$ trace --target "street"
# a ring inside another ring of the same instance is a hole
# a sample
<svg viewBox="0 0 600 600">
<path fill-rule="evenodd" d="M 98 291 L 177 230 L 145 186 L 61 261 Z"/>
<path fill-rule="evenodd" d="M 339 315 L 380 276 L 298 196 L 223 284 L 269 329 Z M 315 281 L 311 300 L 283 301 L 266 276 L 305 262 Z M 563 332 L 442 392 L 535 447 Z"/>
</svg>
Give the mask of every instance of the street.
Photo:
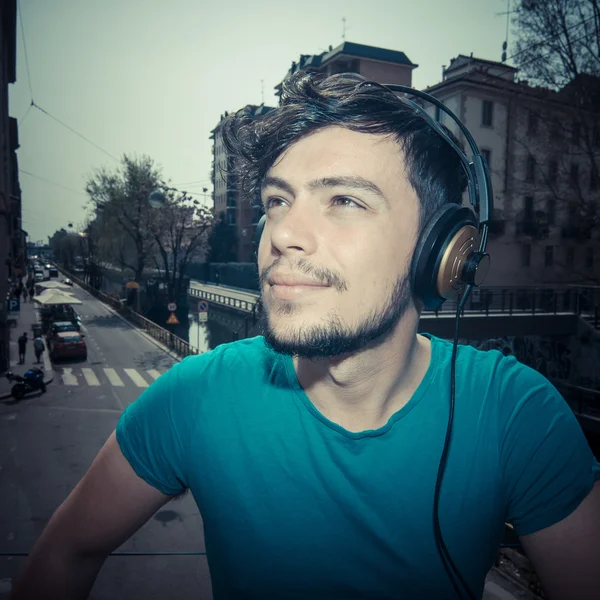
<svg viewBox="0 0 600 600">
<path fill-rule="evenodd" d="M 54 380 L 45 395 L 33 394 L 18 402 L 7 400 L 0 402 L 0 553 L 25 553 L 29 551 L 53 513 L 84 474 L 114 428 L 124 408 L 135 400 L 142 390 L 173 365 L 174 359 L 143 334 L 134 329 L 88 293 L 74 286 L 73 294 L 84 303 L 78 307 L 88 348 L 88 361 L 70 361 L 53 364 Z M 109 556 L 89 597 L 93 600 L 187 598 L 211 599 L 210 578 L 205 556 L 129 556 Z M 192 497 L 188 495 L 166 505 L 136 534 L 116 551 L 151 553 L 187 552 L 204 552 L 202 520 Z M 12 582 L 25 558 L 0 556 L 0 599 L 8 598 Z"/>
</svg>

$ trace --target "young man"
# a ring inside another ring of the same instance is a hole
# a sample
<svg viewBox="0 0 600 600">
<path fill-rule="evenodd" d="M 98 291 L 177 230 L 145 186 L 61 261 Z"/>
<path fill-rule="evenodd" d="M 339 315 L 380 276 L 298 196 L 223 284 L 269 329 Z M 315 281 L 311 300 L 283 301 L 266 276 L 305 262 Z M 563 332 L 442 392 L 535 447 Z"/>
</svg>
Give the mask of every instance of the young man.
<svg viewBox="0 0 600 600">
<path fill-rule="evenodd" d="M 19 364 L 24 364 L 25 360 L 26 350 L 28 340 L 27 336 L 27 332 L 24 332 L 17 340 L 18 344 L 19 360 Z"/>
<path fill-rule="evenodd" d="M 459 203 L 466 183 L 456 154 L 425 121 L 388 91 L 362 85 L 359 76 L 339 75 L 324 80 L 299 73 L 283 84 L 282 105 L 257 122 L 239 113 L 225 127 L 227 145 L 237 156 L 248 194 L 260 193 L 268 217 L 258 252 L 265 336 L 243 340 L 182 361 L 156 381 L 125 413 L 85 477 L 57 511 L 32 551 L 13 599 L 62 597 L 85 599 L 106 556 L 128 538 L 171 498 L 190 488 L 202 513 L 214 598 L 405 598 L 409 600 L 457 597 L 436 548 L 432 515 L 435 484 L 448 421 L 451 344 L 432 335 L 417 335 L 421 304 L 412 292 L 411 261 L 419 234 L 433 212 L 447 202 Z M 599 469 L 574 415 L 552 385 L 537 372 L 498 352 L 482 352 L 467 346 L 458 348 L 453 436 L 440 496 L 439 519 L 446 547 L 475 596 L 480 597 L 507 521 L 513 523 L 550 597 L 559 600 L 596 598 L 600 577 L 597 560 L 600 538 Z"/>
</svg>

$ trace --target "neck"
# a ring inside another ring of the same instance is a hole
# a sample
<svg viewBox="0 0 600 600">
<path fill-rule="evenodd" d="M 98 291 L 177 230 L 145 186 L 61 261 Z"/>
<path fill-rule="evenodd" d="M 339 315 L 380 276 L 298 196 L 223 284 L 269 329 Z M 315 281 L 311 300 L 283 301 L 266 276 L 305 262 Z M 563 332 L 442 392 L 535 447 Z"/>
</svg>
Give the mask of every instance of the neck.
<svg viewBox="0 0 600 600">
<path fill-rule="evenodd" d="M 358 353 L 315 361 L 294 357 L 294 364 L 299 381 L 307 395 L 319 411 L 332 421 L 351 431 L 360 431 L 379 428 L 385 424 L 393 414 L 402 408 L 410 399 L 424 377 L 430 362 L 430 343 L 428 339 L 417 335 L 418 320 L 409 326 L 400 322 L 393 333 L 384 343 L 363 349 Z"/>
</svg>

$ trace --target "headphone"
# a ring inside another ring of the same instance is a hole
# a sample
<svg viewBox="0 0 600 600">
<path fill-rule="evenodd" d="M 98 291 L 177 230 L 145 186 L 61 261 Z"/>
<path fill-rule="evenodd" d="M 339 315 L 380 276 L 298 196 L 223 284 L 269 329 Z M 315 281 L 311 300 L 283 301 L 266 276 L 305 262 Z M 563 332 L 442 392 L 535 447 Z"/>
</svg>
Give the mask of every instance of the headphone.
<svg viewBox="0 0 600 600">
<path fill-rule="evenodd" d="M 444 204 L 433 214 L 421 231 L 414 252 L 411 265 L 412 290 L 415 297 L 421 300 L 425 308 L 436 311 L 446 300 L 461 298 L 456 315 L 456 327 L 451 364 L 450 411 L 444 446 L 440 460 L 434 498 L 434 531 L 437 547 L 444 566 L 459 598 L 463 597 L 449 569 L 449 564 L 467 592 L 468 597 L 474 600 L 475 596 L 452 560 L 443 540 L 438 513 L 439 494 L 449 448 L 455 401 L 455 367 L 458 336 L 458 318 L 473 286 L 479 287 L 489 271 L 490 258 L 486 251 L 489 223 L 493 210 L 493 193 L 488 166 L 470 132 L 457 116 L 439 100 L 430 94 L 402 85 L 364 81 L 357 87 L 376 86 L 388 90 L 429 124 L 432 129 L 456 151 L 467 177 L 469 201 L 472 208 L 453 203 Z M 422 106 L 409 98 L 396 96 L 395 91 L 423 99 L 439 108 L 455 122 L 463 134 L 471 150 L 470 159 L 440 124 L 430 116 Z M 256 260 L 261 237 L 266 223 L 266 215 L 262 215 L 257 225 L 254 239 Z"/>
</svg>

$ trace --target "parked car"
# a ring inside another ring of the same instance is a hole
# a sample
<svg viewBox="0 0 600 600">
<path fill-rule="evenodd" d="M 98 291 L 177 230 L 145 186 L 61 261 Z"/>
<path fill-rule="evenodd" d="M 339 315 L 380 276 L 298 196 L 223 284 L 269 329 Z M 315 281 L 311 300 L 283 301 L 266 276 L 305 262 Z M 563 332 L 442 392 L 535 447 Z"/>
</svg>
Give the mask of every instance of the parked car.
<svg viewBox="0 0 600 600">
<path fill-rule="evenodd" d="M 48 333 L 48 337 L 52 337 L 59 332 L 78 332 L 79 330 L 76 324 L 70 321 L 58 321 L 52 323 L 49 328 Z"/>
<path fill-rule="evenodd" d="M 44 275 L 43 271 L 36 270 L 34 273 L 34 281 L 36 282 L 40 282 L 44 281 Z"/>
<path fill-rule="evenodd" d="M 59 274 L 57 268 L 55 267 L 49 267 L 48 272 L 49 270 L 49 278 L 58 277 Z"/>
<path fill-rule="evenodd" d="M 49 353 L 52 360 L 63 358 L 78 358 L 87 359 L 87 346 L 84 340 L 84 335 L 76 332 L 68 331 L 59 331 L 52 336 L 48 342 Z"/>
<path fill-rule="evenodd" d="M 73 286 L 73 281 L 71 280 L 72 279 L 66 278 L 62 280 L 62 283 L 69 286 Z"/>
</svg>

